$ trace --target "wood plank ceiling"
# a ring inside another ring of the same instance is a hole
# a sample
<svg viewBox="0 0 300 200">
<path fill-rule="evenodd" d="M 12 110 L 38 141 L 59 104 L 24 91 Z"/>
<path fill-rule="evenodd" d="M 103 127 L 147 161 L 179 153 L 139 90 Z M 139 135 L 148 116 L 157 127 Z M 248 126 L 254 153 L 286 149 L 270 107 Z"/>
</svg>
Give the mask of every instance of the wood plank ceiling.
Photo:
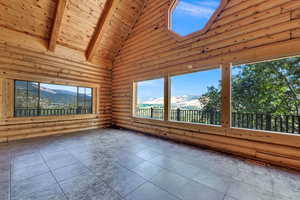
<svg viewBox="0 0 300 200">
<path fill-rule="evenodd" d="M 80 51 L 87 55 L 89 61 L 93 57 L 99 59 L 103 58 L 109 60 L 113 60 L 121 48 L 124 42 L 130 33 L 145 5 L 146 0 L 55 0 L 16 0 L 12 1 L 0 1 L 0 27 L 5 28 L 43 39 L 48 41 L 50 50 L 55 51 L 56 44 Z"/>
</svg>

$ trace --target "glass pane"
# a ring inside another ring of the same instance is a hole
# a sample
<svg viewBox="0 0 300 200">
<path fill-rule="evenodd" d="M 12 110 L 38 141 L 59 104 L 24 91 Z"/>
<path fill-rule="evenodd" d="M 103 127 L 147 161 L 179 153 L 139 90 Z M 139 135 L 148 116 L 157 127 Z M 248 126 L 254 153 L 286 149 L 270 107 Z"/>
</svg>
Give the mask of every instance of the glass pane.
<svg viewBox="0 0 300 200">
<path fill-rule="evenodd" d="M 164 115 L 164 79 L 157 79 L 153 80 L 138 82 L 137 85 L 137 101 L 136 116 L 138 117 L 149 118 L 158 119 L 162 120 Z"/>
<path fill-rule="evenodd" d="M 172 25 L 171 29 L 180 35 L 184 36 L 202 29 L 206 26 L 211 17 L 220 5 L 221 1 L 222 0 L 196 0 L 198 1 L 192 0 L 179 0 L 176 6 L 173 10 L 172 15 Z"/>
<path fill-rule="evenodd" d="M 15 88 L 18 89 L 27 90 L 27 83 L 29 82 L 25 81 L 15 81 Z"/>
<path fill-rule="evenodd" d="M 174 121 L 181 121 L 186 122 L 207 124 L 216 125 L 221 125 L 221 72 L 220 68 L 216 69 L 175 76 L 171 78 L 171 108 L 170 119 Z"/>
<path fill-rule="evenodd" d="M 15 117 L 32 116 L 41 116 L 64 115 L 83 114 L 92 113 L 93 92 L 92 88 L 85 88 L 81 87 L 71 86 L 52 84 L 41 83 L 22 81 L 15 81 Z"/>
<path fill-rule="evenodd" d="M 32 110 L 36 109 L 34 110 L 38 109 L 39 91 L 39 84 L 34 82 L 28 82 L 28 109 Z M 32 111 L 35 113 L 36 113 L 36 111 Z"/>
<path fill-rule="evenodd" d="M 27 86 L 28 82 L 26 81 L 15 81 L 15 108 L 18 109 L 25 108 L 26 110 L 28 105 L 27 100 Z"/>
<path fill-rule="evenodd" d="M 39 86 L 38 83 L 33 82 L 21 81 L 15 81 L 15 116 L 21 117 L 30 116 L 37 116 L 38 114 L 38 105 L 39 89 L 38 91 Z"/>
<path fill-rule="evenodd" d="M 86 95 L 90 97 L 92 96 L 92 89 L 90 88 L 86 88 Z"/>
<path fill-rule="evenodd" d="M 232 80 L 232 127 L 252 129 L 300 134 L 300 125 L 299 127 L 300 116 L 300 58 L 289 58 L 278 60 L 237 66 L 233 67 Z"/>
<path fill-rule="evenodd" d="M 87 108 L 87 113 L 92 113 L 92 89 L 90 88 L 86 88 L 85 104 L 86 110 Z"/>
<path fill-rule="evenodd" d="M 78 97 L 78 109 L 81 110 L 79 109 L 84 109 L 85 105 L 85 88 L 79 87 L 79 88 L 78 92 L 79 90 Z"/>
<path fill-rule="evenodd" d="M 77 87 L 71 86 L 48 84 L 41 83 L 40 86 L 40 92 L 41 100 L 40 98 L 41 115 L 61 115 L 72 114 L 76 114 L 77 96 Z"/>
</svg>

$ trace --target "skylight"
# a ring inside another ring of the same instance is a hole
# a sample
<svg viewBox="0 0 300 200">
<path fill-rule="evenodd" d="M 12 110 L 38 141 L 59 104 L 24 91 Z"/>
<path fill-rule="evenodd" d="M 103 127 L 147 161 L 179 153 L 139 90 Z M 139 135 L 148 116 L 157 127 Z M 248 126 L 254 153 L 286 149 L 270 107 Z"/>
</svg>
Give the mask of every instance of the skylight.
<svg viewBox="0 0 300 200">
<path fill-rule="evenodd" d="M 178 0 L 177 4 L 176 4 L 171 13 L 171 30 L 178 34 L 182 36 L 185 36 L 197 31 L 202 30 L 206 25 L 216 10 L 217 10 L 221 3 L 221 0 Z"/>
</svg>

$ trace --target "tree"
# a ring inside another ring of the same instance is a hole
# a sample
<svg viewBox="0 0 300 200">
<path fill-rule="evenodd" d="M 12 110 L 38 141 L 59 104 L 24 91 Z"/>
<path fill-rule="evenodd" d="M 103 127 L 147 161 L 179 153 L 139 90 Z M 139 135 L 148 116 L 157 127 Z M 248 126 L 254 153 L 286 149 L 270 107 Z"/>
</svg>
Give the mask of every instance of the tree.
<svg viewBox="0 0 300 200">
<path fill-rule="evenodd" d="M 206 111 L 212 112 L 219 111 L 221 106 L 221 102 L 220 95 L 221 97 L 221 92 L 219 88 L 215 88 L 214 86 L 211 86 L 207 88 L 208 90 L 208 92 L 202 95 L 199 99 L 201 105 L 204 105 L 203 110 Z"/>
<path fill-rule="evenodd" d="M 232 103 L 233 111 L 243 112 L 260 113 L 285 114 L 290 115 L 300 115 L 300 58 L 288 58 L 269 62 L 265 62 L 234 67 L 234 72 L 237 72 L 233 75 L 232 84 Z M 217 103 L 221 98 L 221 94 L 220 89 L 213 87 L 209 87 L 207 93 L 203 94 L 199 99 L 201 103 L 205 103 L 204 109 L 209 110 L 220 110 L 221 105 Z M 202 100 L 206 98 L 210 98 L 205 102 Z"/>
</svg>

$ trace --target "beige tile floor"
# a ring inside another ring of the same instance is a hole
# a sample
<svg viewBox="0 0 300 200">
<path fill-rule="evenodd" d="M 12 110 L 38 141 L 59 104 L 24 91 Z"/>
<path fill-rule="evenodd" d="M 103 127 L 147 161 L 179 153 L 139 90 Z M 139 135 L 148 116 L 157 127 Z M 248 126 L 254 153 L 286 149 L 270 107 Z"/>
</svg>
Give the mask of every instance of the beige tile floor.
<svg viewBox="0 0 300 200">
<path fill-rule="evenodd" d="M 0 200 L 123 200 L 265 200 L 300 200 L 300 172 L 271 167 L 259 166 L 244 161 L 240 158 L 208 150 L 198 148 L 144 135 L 133 131 L 112 129 L 103 129 L 70 134 L 19 141 L 6 144 L 0 144 Z"/>
</svg>

